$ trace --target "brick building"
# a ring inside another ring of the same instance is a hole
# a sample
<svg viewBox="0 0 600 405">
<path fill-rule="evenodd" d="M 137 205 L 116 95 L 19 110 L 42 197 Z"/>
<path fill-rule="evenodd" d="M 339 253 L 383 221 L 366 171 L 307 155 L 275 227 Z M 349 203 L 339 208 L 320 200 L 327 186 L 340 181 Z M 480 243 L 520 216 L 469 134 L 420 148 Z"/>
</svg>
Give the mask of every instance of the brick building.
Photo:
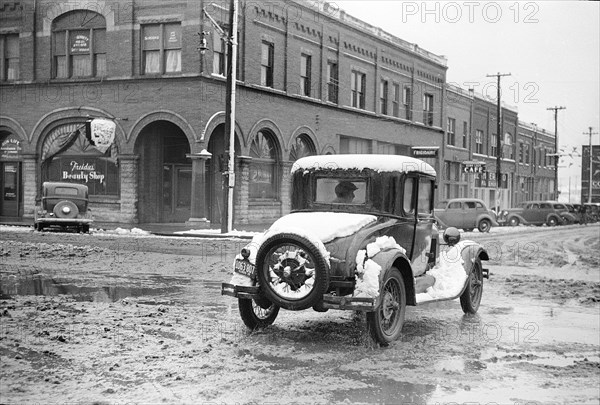
<svg viewBox="0 0 600 405">
<path fill-rule="evenodd" d="M 0 126 L 1 218 L 31 218 L 43 180 L 80 181 L 90 186 L 90 205 L 98 221 L 128 222 L 197 222 L 199 226 L 218 225 L 221 219 L 223 175 L 226 164 L 225 141 L 226 45 L 208 17 L 227 30 L 229 1 L 186 0 L 167 2 L 146 0 L 112 1 L 0 0 L 1 97 Z M 289 173 L 293 160 L 308 154 L 364 153 L 415 154 L 428 161 L 439 173 L 455 173 L 456 163 L 474 155 L 464 143 L 465 112 L 471 111 L 468 132 L 476 128 L 491 134 L 493 107 L 477 107 L 477 96 L 447 108 L 450 115 L 456 115 L 456 133 L 447 147 L 446 58 L 433 54 L 324 3 L 301 0 L 277 1 L 240 1 L 236 115 L 234 220 L 236 224 L 273 220 L 289 210 Z M 99 149 L 90 142 L 86 122 L 96 118 L 108 119 L 116 124 L 114 140 L 108 149 Z M 469 182 L 446 177 L 437 192 L 463 193 Z M 516 111 L 506 124 L 507 131 L 516 134 Z M 198 51 L 201 37 L 201 32 L 209 48 L 204 54 Z M 490 152 L 476 149 L 476 158 L 487 159 Z M 445 158 L 439 151 L 453 153 L 452 158 Z"/>
</svg>

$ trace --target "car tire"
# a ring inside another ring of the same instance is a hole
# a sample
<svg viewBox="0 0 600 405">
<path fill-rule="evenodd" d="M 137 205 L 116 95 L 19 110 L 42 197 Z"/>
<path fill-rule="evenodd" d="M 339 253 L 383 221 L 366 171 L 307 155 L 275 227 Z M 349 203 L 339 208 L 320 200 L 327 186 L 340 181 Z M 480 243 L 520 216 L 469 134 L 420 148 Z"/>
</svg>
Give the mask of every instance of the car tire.
<svg viewBox="0 0 600 405">
<path fill-rule="evenodd" d="M 490 221 L 487 219 L 483 219 L 479 222 L 478 227 L 479 232 L 483 233 L 485 232 L 489 232 L 491 228 L 491 221 Z"/>
<path fill-rule="evenodd" d="M 263 242 L 257 253 L 256 267 L 258 282 L 266 299 L 278 306 L 290 310 L 301 310 L 309 308 L 321 301 L 323 296 L 327 290 L 329 282 L 329 266 L 317 246 L 304 237 L 289 233 L 280 233 L 272 236 Z"/>
<path fill-rule="evenodd" d="M 467 285 L 460 297 L 460 302 L 464 313 L 469 314 L 474 314 L 477 312 L 480 305 L 483 289 L 483 274 L 481 260 L 477 257 L 473 263 L 473 267 L 470 273 L 467 281 Z"/>
<path fill-rule="evenodd" d="M 240 315 L 244 323 L 249 329 L 253 330 L 270 326 L 275 320 L 279 312 L 279 307 L 273 304 L 266 308 L 252 299 L 246 299 L 238 298 L 238 304 Z"/>
<path fill-rule="evenodd" d="M 547 221 L 547 226 L 552 227 L 558 225 L 558 221 L 556 217 L 552 216 L 553 217 L 549 217 Z"/>
<path fill-rule="evenodd" d="M 405 317 L 406 307 L 406 292 L 403 278 L 399 270 L 392 266 L 386 273 L 380 288 L 380 304 L 376 311 L 367 313 L 367 326 L 372 338 L 382 346 L 386 346 L 399 338 L 402 330 Z"/>
<path fill-rule="evenodd" d="M 520 220 L 516 217 L 510 217 L 507 222 L 509 225 L 510 226 L 518 226 L 520 224 Z"/>
</svg>

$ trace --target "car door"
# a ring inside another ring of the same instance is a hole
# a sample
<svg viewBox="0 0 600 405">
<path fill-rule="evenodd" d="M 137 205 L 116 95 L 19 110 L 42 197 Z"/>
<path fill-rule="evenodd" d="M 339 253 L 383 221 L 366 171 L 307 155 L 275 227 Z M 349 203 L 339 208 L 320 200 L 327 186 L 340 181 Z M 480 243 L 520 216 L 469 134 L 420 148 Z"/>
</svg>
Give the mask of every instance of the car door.
<svg viewBox="0 0 600 405">
<path fill-rule="evenodd" d="M 540 207 L 538 203 L 530 203 L 528 204 L 527 204 L 524 211 L 523 212 L 523 216 L 525 220 L 529 223 L 533 223 L 536 224 L 542 222 L 543 222 L 541 213 L 540 212 Z"/>
<path fill-rule="evenodd" d="M 426 177 L 420 177 L 418 183 L 417 206 L 417 212 L 413 246 L 411 258 L 411 263 L 414 275 L 419 275 L 428 270 L 430 261 L 433 260 L 432 254 L 432 236 L 434 231 L 435 219 L 433 212 L 434 180 Z"/>
<path fill-rule="evenodd" d="M 463 226 L 463 220 L 464 212 L 462 203 L 459 201 L 451 201 L 448 205 L 444 217 L 444 224 L 449 227 L 453 227 L 462 228 Z"/>
</svg>

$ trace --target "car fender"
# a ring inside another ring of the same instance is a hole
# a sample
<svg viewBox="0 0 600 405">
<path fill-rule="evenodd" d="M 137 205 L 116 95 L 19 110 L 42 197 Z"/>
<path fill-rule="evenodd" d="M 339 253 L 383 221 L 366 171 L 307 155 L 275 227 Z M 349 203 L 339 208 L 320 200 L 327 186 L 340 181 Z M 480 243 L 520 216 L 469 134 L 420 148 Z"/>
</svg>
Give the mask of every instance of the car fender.
<svg viewBox="0 0 600 405">
<path fill-rule="evenodd" d="M 476 218 L 475 227 L 476 225 L 477 227 L 481 220 L 486 219 L 490 221 L 493 226 L 498 226 L 498 223 L 495 218 L 494 218 L 488 214 L 481 214 Z"/>
<path fill-rule="evenodd" d="M 550 213 L 546 216 L 546 220 L 545 223 L 547 223 L 550 218 L 556 218 L 558 226 L 564 223 L 565 222 L 562 216 L 556 213 Z"/>
<path fill-rule="evenodd" d="M 489 261 L 489 256 L 486 250 L 479 243 L 469 240 L 458 242 L 457 246 L 461 251 L 461 256 L 463 260 L 463 267 L 468 277 L 472 271 L 474 259 L 478 258 L 482 261 Z"/>
<path fill-rule="evenodd" d="M 530 223 L 519 214 L 515 213 L 509 213 L 506 217 L 506 222 L 508 225 L 508 221 L 509 223 L 511 217 L 516 217 L 518 218 L 520 223 L 526 225 Z"/>
<path fill-rule="evenodd" d="M 416 305 L 415 281 L 410 263 L 410 261 L 404 252 L 397 249 L 390 249 L 378 253 L 370 259 L 376 263 L 381 267 L 381 271 L 379 275 L 379 284 L 382 285 L 385 273 L 389 268 L 394 267 L 398 268 L 403 278 L 406 291 L 406 305 Z M 378 296 L 375 306 L 378 306 L 380 302 L 380 296 Z"/>
</svg>

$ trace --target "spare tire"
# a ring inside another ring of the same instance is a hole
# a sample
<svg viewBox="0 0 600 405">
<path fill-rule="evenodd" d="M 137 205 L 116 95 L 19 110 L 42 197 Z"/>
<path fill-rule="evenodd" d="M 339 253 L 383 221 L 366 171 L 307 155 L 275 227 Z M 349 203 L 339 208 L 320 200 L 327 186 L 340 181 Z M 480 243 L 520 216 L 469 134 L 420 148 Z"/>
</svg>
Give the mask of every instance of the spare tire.
<svg viewBox="0 0 600 405">
<path fill-rule="evenodd" d="M 79 212 L 77 205 L 70 201 L 66 200 L 62 200 L 55 205 L 53 212 L 57 218 L 64 218 L 71 219 L 76 218 Z"/>
<path fill-rule="evenodd" d="M 287 233 L 280 233 L 270 237 L 262 243 L 257 254 L 256 265 L 257 277 L 263 293 L 268 300 L 285 309 L 292 310 L 301 310 L 309 308 L 322 300 L 322 296 L 327 290 L 329 282 L 329 266 L 318 247 L 306 238 L 295 234 Z"/>
</svg>

